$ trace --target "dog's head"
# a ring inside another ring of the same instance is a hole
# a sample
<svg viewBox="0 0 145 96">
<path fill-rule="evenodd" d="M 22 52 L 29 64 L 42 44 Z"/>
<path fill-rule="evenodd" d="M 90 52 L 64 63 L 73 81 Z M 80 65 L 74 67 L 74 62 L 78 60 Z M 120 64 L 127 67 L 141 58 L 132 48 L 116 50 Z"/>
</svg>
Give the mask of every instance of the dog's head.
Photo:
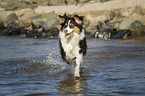
<svg viewBox="0 0 145 96">
<path fill-rule="evenodd" d="M 60 30 L 65 33 L 66 40 L 67 39 L 68 39 L 72 37 L 74 33 L 74 32 L 78 34 L 80 34 L 82 32 L 83 26 L 83 18 L 85 17 L 81 16 L 75 15 L 71 17 L 67 16 L 66 15 L 65 13 L 63 16 L 59 15 L 60 18 L 62 19 L 61 26 Z"/>
</svg>

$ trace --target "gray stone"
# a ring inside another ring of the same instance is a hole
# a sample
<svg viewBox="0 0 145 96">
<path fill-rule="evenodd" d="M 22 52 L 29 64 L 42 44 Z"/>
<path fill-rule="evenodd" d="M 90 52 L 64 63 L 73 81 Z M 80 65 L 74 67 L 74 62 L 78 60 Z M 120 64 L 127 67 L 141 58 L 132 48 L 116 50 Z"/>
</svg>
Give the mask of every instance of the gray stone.
<svg viewBox="0 0 145 96">
<path fill-rule="evenodd" d="M 8 15 L 4 24 L 5 27 L 18 28 L 19 24 L 18 18 L 19 19 L 17 15 L 15 13 L 11 13 L 13 14 Z"/>
<path fill-rule="evenodd" d="M 19 19 L 17 15 L 15 13 L 11 13 L 13 14 L 8 15 L 6 19 L 8 21 L 18 20 Z"/>
<path fill-rule="evenodd" d="M 135 32 L 134 30 L 132 34 L 134 39 L 137 39 L 142 37 L 145 36 L 145 25 L 144 25 L 140 28 L 136 28 Z"/>
<path fill-rule="evenodd" d="M 121 23 L 119 27 L 119 29 L 123 30 L 124 29 L 129 29 L 131 24 L 131 23 L 135 21 L 133 18 L 129 17 L 128 18 L 124 18 Z"/>
<path fill-rule="evenodd" d="M 139 21 L 135 20 L 137 21 L 135 21 L 130 25 L 130 29 L 131 31 L 135 31 L 139 28 L 142 28 L 143 24 Z"/>
<path fill-rule="evenodd" d="M 24 21 L 20 21 L 19 24 L 20 29 L 21 28 L 25 28 L 30 27 L 30 23 L 28 23 Z"/>
<path fill-rule="evenodd" d="M 51 16 L 43 23 L 42 27 L 43 27 L 45 31 L 47 31 L 52 27 L 57 26 L 59 23 L 58 19 L 56 17 L 52 16 Z"/>
<path fill-rule="evenodd" d="M 32 22 L 32 27 L 33 29 L 37 29 L 41 27 L 45 21 L 44 19 L 39 18 L 37 19 L 33 19 Z"/>
<path fill-rule="evenodd" d="M 115 21 L 113 22 L 109 22 L 102 26 L 103 30 L 104 29 L 117 28 L 119 27 L 120 21 Z"/>
<path fill-rule="evenodd" d="M 17 13 L 19 17 L 19 19 L 26 22 L 30 20 L 32 16 L 33 17 L 36 16 L 36 15 L 32 9 L 25 9 L 23 10 L 17 12 L 19 13 Z M 28 23 L 30 23 L 29 21 Z"/>
<path fill-rule="evenodd" d="M 144 25 L 145 25 L 145 15 L 139 19 L 140 22 Z"/>
<path fill-rule="evenodd" d="M 1 19 L 0 22 L 0 29 L 4 29 L 4 23 Z"/>
<path fill-rule="evenodd" d="M 56 15 L 54 11 L 48 13 L 42 12 L 41 14 L 41 18 L 48 19 L 48 18 L 53 16 L 56 17 L 57 17 L 57 13 Z"/>
</svg>

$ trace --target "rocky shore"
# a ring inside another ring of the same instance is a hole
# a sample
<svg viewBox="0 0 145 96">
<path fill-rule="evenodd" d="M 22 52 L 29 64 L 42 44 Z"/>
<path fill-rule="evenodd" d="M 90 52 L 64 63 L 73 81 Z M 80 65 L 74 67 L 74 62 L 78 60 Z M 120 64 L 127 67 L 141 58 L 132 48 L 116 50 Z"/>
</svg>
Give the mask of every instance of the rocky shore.
<svg viewBox="0 0 145 96">
<path fill-rule="evenodd" d="M 76 0 L 0 0 L 0 34 L 1 36 L 5 36 L 22 35 L 27 37 L 40 38 L 57 37 L 59 32 L 60 22 L 58 15 L 66 13 L 72 15 L 72 14 L 76 14 L 85 16 L 84 22 L 86 30 L 87 37 L 92 37 L 104 39 L 134 39 L 141 38 L 145 36 L 145 0 L 110 0 L 81 0 L 77 5 Z"/>
</svg>

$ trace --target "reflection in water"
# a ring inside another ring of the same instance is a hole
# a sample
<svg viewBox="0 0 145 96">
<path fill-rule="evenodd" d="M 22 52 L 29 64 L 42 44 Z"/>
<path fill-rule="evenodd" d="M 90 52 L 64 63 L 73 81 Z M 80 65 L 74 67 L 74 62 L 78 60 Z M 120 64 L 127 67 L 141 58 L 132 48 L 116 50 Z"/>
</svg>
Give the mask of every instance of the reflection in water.
<svg viewBox="0 0 145 96">
<path fill-rule="evenodd" d="M 86 79 L 74 79 L 72 75 L 72 78 L 70 75 L 68 78 L 60 82 L 61 84 L 58 89 L 59 91 L 62 95 L 66 95 L 69 94 L 75 96 L 73 95 L 78 96 L 82 96 L 83 95 L 83 91 L 84 93 L 87 89 L 87 85 L 86 81 L 85 83 Z"/>
</svg>

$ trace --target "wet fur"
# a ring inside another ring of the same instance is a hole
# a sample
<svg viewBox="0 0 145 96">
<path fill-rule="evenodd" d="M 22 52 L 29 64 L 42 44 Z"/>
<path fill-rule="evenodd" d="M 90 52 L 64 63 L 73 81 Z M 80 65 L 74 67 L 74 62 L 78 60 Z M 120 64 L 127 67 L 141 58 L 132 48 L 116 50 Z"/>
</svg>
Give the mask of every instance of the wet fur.
<svg viewBox="0 0 145 96">
<path fill-rule="evenodd" d="M 59 46 L 61 55 L 63 60 L 67 62 L 69 64 L 71 64 L 72 61 L 75 61 L 76 65 L 75 69 L 75 73 L 74 76 L 76 77 L 80 77 L 80 65 L 83 61 L 83 57 L 86 53 L 87 47 L 85 35 L 85 32 L 83 26 L 83 17 L 81 17 L 77 15 L 73 16 L 74 17 L 69 17 L 65 14 L 62 16 L 59 15 L 59 16 L 62 20 L 61 26 L 59 34 Z"/>
</svg>

